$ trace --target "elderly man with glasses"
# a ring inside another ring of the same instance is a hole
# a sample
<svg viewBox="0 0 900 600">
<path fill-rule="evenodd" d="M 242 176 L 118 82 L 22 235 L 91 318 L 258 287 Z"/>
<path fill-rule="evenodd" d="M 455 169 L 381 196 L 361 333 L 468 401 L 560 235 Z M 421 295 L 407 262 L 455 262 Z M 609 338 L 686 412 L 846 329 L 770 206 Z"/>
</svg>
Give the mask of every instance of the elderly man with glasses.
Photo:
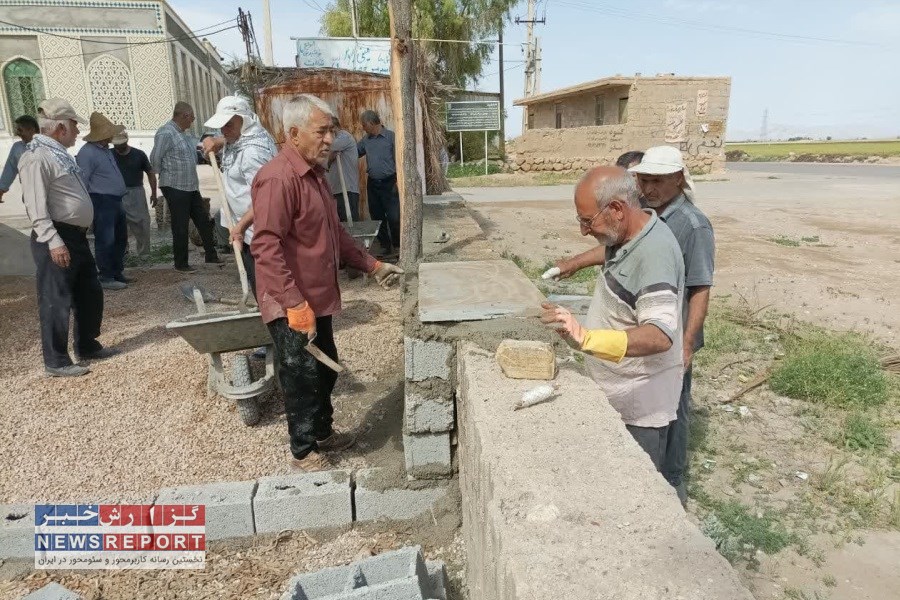
<svg viewBox="0 0 900 600">
<path fill-rule="evenodd" d="M 545 302 L 542 319 L 546 323 L 560 323 L 564 334 L 588 355 L 587 364 L 591 375 L 605 393 L 610 403 L 621 415 L 626 427 L 638 444 L 650 457 L 657 470 L 661 470 L 665 454 L 669 424 L 675 420 L 682 380 L 682 331 L 681 316 L 684 287 L 684 266 L 677 241 L 671 231 L 652 210 L 642 209 L 636 182 L 624 169 L 617 167 L 596 167 L 585 175 L 575 189 L 575 207 L 582 236 L 592 235 L 604 249 L 605 257 L 584 327 L 565 309 Z"/>
</svg>

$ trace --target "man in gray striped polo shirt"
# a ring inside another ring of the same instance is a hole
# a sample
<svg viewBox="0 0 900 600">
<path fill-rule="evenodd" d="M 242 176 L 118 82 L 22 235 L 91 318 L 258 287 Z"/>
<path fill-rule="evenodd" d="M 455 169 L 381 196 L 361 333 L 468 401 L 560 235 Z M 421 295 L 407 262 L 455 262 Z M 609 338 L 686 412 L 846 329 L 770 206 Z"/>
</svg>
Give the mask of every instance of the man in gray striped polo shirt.
<svg viewBox="0 0 900 600">
<path fill-rule="evenodd" d="M 597 167 L 587 172 L 575 188 L 575 206 L 582 235 L 592 235 L 605 250 L 605 258 L 584 327 L 565 309 L 545 302 L 542 320 L 546 323 L 561 322 L 565 333 L 588 355 L 588 371 L 605 393 L 610 403 L 621 415 L 627 429 L 659 470 L 665 454 L 669 424 L 675 419 L 682 382 L 682 326 L 681 319 L 684 285 L 684 265 L 678 243 L 671 231 L 652 210 L 641 209 L 640 196 L 634 178 L 620 167 Z"/>
</svg>

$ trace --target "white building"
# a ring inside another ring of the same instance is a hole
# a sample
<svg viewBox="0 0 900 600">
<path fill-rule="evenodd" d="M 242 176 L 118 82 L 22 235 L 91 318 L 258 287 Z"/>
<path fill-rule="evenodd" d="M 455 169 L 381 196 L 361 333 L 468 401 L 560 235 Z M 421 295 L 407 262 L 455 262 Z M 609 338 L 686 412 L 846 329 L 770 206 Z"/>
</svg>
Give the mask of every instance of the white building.
<svg viewBox="0 0 900 600">
<path fill-rule="evenodd" d="M 0 160 L 4 160 L 13 141 L 13 120 L 22 114 L 36 115 L 37 104 L 46 97 L 65 97 L 86 119 L 93 110 L 103 113 L 114 122 L 124 124 L 130 133 L 134 145 L 150 151 L 154 130 L 170 119 L 175 101 L 184 100 L 193 106 L 196 114 L 195 131 L 213 112 L 219 98 L 233 90 L 233 85 L 223 68 L 221 57 L 210 42 L 193 34 L 171 7 L 161 0 L 134 1 L 52 0 L 0 0 L 0 19 L 16 25 L 0 24 Z"/>
</svg>

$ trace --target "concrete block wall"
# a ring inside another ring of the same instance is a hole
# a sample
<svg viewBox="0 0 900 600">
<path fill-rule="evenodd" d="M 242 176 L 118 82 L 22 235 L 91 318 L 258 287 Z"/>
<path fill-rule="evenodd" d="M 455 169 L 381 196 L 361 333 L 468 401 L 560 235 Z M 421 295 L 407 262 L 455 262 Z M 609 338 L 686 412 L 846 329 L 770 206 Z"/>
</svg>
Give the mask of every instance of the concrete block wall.
<svg viewBox="0 0 900 600">
<path fill-rule="evenodd" d="M 560 389 L 554 400 L 513 412 L 514 404 L 535 382 L 505 379 L 491 352 L 464 341 L 458 349 L 458 381 L 459 467 L 467 561 L 466 576 L 469 596 L 481 600 L 543 600 L 550 597 L 571 600 L 644 600 L 650 598 L 705 600 L 752 600 L 732 567 L 689 519 L 672 490 L 626 430 L 617 412 L 608 404 L 598 386 L 572 364 L 561 369 L 556 381 Z"/>
<path fill-rule="evenodd" d="M 450 435 L 455 425 L 455 409 L 453 385 L 454 347 L 452 343 L 436 340 L 424 340 L 406 335 L 404 339 L 405 372 L 403 443 L 407 474 L 410 478 L 429 479 L 448 477 L 452 474 L 451 441 Z"/>
</svg>

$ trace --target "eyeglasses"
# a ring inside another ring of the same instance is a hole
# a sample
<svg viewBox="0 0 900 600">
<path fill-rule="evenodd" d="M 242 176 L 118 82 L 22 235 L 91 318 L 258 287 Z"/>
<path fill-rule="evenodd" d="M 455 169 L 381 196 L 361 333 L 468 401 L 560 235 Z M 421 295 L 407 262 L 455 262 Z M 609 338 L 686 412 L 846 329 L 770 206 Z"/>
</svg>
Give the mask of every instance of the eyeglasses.
<svg viewBox="0 0 900 600">
<path fill-rule="evenodd" d="M 601 209 L 594 215 L 588 219 L 576 215 L 575 218 L 578 223 L 582 227 L 586 229 L 591 229 L 594 221 L 608 208 L 610 207 L 609 203 L 608 205 Z"/>
</svg>

